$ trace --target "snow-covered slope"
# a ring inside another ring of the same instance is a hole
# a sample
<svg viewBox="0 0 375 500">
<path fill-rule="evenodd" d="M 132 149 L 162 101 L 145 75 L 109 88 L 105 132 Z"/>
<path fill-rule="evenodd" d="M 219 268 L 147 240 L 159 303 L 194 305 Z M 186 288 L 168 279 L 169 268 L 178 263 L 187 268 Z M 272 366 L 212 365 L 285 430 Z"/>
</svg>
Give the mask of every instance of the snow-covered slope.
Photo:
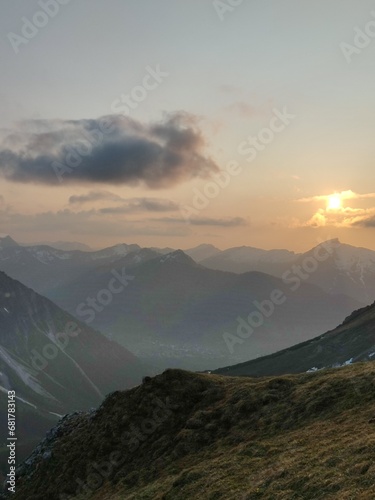
<svg viewBox="0 0 375 500">
<path fill-rule="evenodd" d="M 66 251 L 58 249 L 45 245 L 20 246 L 9 237 L 0 239 L 0 271 L 6 272 L 11 277 L 20 281 L 43 295 L 48 295 L 49 291 L 55 287 L 75 279 L 82 274 L 104 266 L 111 266 L 130 255 L 141 254 L 142 250 L 140 246 L 135 244 L 120 244 L 94 252 L 88 252 L 76 250 Z M 145 256 L 140 255 L 140 261 Z"/>
<path fill-rule="evenodd" d="M 308 263 L 312 258 L 316 261 L 315 257 L 316 247 L 305 253 L 299 254 L 285 250 L 265 250 L 249 247 L 243 247 L 231 248 L 201 261 L 202 265 L 209 268 L 240 273 L 251 271 L 258 271 L 280 277 L 288 273 L 290 277 L 295 272 L 295 265 L 303 269 L 307 266 L 308 272 L 301 271 L 306 275 L 305 281 L 319 286 L 331 294 L 346 294 L 364 305 L 372 303 L 375 299 L 375 251 L 342 243 L 337 238 L 323 243 L 318 246 L 328 249 L 327 259 L 319 260 L 317 269 L 311 272 Z"/>
<path fill-rule="evenodd" d="M 104 394 L 120 385 L 131 386 L 141 378 L 141 364 L 131 353 L 80 322 L 47 299 L 0 272 L 0 381 L 12 389 L 16 389 L 19 396 L 34 404 L 57 412 L 83 408 L 95 403 Z"/>
<path fill-rule="evenodd" d="M 315 284 L 327 291 L 333 294 L 342 293 L 358 300 L 367 306 L 375 300 L 375 251 L 342 243 L 337 239 L 324 243 L 329 250 L 329 256 L 325 261 L 320 262 L 316 270 L 309 274 L 308 282 Z M 309 258 L 314 255 L 315 248 L 298 258 L 297 265 L 302 265 Z"/>
</svg>

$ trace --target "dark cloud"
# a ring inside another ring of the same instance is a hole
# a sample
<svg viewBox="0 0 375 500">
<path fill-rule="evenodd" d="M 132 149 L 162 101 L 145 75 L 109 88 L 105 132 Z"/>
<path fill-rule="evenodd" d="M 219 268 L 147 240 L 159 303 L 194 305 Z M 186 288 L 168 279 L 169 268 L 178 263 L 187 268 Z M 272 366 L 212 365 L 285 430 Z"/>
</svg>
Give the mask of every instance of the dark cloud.
<svg viewBox="0 0 375 500">
<path fill-rule="evenodd" d="M 142 183 L 153 189 L 167 187 L 197 177 L 208 177 L 210 173 L 218 171 L 218 166 L 204 153 L 205 141 L 194 117 L 187 114 L 179 113 L 167 116 L 162 122 L 154 124 L 144 124 L 129 118 L 116 115 L 93 120 L 42 120 L 24 124 L 5 138 L 0 148 L 0 176 L 10 181 L 51 185 L 58 185 L 62 182 L 73 183 L 96 183 L 137 185 Z"/>
<path fill-rule="evenodd" d="M 119 201 L 121 202 L 126 200 L 125 199 L 115 194 L 108 191 L 92 191 L 84 195 L 74 195 L 70 196 L 69 200 L 69 204 L 81 204 L 98 201 L 112 201 L 116 202 Z"/>
<path fill-rule="evenodd" d="M 101 214 L 120 214 L 138 212 L 146 211 L 157 212 L 165 212 L 178 211 L 180 206 L 176 203 L 169 200 L 156 199 L 150 198 L 137 198 L 129 200 L 125 205 L 114 207 L 106 207 L 98 210 Z"/>
<path fill-rule="evenodd" d="M 357 221 L 356 221 L 351 225 L 355 226 L 359 226 L 367 228 L 375 228 L 375 216 L 373 216 Z"/>
</svg>

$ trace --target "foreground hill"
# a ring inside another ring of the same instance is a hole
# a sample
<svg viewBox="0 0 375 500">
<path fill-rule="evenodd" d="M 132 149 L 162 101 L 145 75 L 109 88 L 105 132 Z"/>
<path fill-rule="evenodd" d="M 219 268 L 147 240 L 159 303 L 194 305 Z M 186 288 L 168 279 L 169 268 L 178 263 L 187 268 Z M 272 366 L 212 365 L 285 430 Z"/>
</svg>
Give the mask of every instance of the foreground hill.
<svg viewBox="0 0 375 500">
<path fill-rule="evenodd" d="M 219 369 L 215 373 L 234 376 L 244 375 L 251 376 L 264 376 L 303 372 L 331 367 L 335 367 L 360 361 L 375 360 L 375 303 L 354 312 L 337 328 L 311 340 L 281 351 L 274 354 L 236 365 Z"/>
<path fill-rule="evenodd" d="M 20 468 L 14 500 L 77 499 L 109 500 L 132 499 L 169 500 L 206 499 L 250 500 L 261 499 L 270 500 L 311 499 L 367 500 L 375 497 L 374 475 L 375 419 L 374 363 L 364 363 L 344 368 L 309 374 L 263 379 L 234 378 L 169 370 L 133 389 L 109 395 L 96 412 L 71 415 L 60 421 L 25 464 Z"/>
</svg>

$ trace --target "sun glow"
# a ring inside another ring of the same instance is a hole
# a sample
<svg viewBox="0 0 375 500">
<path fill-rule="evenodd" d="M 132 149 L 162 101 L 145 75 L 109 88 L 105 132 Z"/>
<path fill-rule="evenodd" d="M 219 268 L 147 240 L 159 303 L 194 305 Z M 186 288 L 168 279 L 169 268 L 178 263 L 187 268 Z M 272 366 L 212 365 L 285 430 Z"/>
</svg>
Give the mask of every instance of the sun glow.
<svg viewBox="0 0 375 500">
<path fill-rule="evenodd" d="M 328 202 L 327 209 L 330 210 L 338 210 L 341 208 L 342 204 L 340 195 L 336 194 L 328 197 Z"/>
</svg>

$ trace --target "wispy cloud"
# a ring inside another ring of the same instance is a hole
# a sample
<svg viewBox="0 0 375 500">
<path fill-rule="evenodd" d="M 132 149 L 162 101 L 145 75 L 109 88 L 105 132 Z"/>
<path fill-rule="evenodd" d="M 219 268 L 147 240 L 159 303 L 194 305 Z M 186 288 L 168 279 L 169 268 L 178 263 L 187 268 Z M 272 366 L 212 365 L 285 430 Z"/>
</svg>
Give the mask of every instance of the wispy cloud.
<svg viewBox="0 0 375 500">
<path fill-rule="evenodd" d="M 366 200 L 375 199 L 375 193 L 357 193 L 350 190 L 332 193 L 327 195 L 319 195 L 295 200 L 298 202 L 306 203 L 315 202 L 324 202 L 325 206 L 320 208 L 305 222 L 295 221 L 292 224 L 293 227 L 309 227 L 318 228 L 328 226 L 346 228 L 358 226 L 367 227 L 373 227 L 374 216 L 375 212 L 375 207 L 366 207 L 368 208 L 347 206 L 349 202 L 353 202 L 361 200 Z"/>
<path fill-rule="evenodd" d="M 119 206 L 99 208 L 98 212 L 104 214 L 121 214 L 139 212 L 162 212 L 175 211 L 179 210 L 179 204 L 170 200 L 166 199 L 145 197 L 141 198 L 125 198 L 108 191 L 93 191 L 82 195 L 74 195 L 69 198 L 69 204 L 75 206 L 80 206 L 84 204 L 94 204 L 97 202 L 106 201 L 110 201 L 121 204 Z"/>
<path fill-rule="evenodd" d="M 169 200 L 156 199 L 152 198 L 136 198 L 128 200 L 124 205 L 113 207 L 107 207 L 99 209 L 99 212 L 103 214 L 121 214 L 139 212 L 171 212 L 179 210 L 179 204 Z"/>
<path fill-rule="evenodd" d="M 69 200 L 69 204 L 75 205 L 81 205 L 87 203 L 99 201 L 110 201 L 119 202 L 126 200 L 120 196 L 108 191 L 92 191 L 88 193 L 83 195 L 74 195 L 70 196 Z"/>
<path fill-rule="evenodd" d="M 128 240 L 129 236 L 139 235 L 172 236 L 188 236 L 191 232 L 190 228 L 186 225 L 172 226 L 148 220 L 125 220 L 120 217 L 107 217 L 96 210 L 88 210 L 74 211 L 67 209 L 63 209 L 56 212 L 50 211 L 33 214 L 23 214 L 8 210 L 0 210 L 0 226 L 12 227 L 12 232 L 17 233 L 21 232 L 25 234 L 29 233 L 32 235 L 39 232 L 48 233 L 54 233 L 58 232 L 63 237 L 68 237 L 72 235 L 93 235 L 110 236 L 119 240 L 123 239 Z"/>
<path fill-rule="evenodd" d="M 246 102 L 242 101 L 237 101 L 225 107 L 224 110 L 225 111 L 236 114 L 242 117 L 248 118 L 258 114 L 259 110 L 254 106 Z"/>
<path fill-rule="evenodd" d="M 212 226 L 231 227 L 235 227 L 249 225 L 245 218 L 239 217 L 227 217 L 225 218 L 193 218 L 189 219 L 189 224 L 200 226 Z M 186 224 L 186 220 L 181 218 L 176 218 L 171 217 L 167 218 L 161 218 L 156 220 L 169 223 Z"/>
<path fill-rule="evenodd" d="M 355 226 L 360 226 L 366 228 L 375 228 L 375 214 L 368 217 L 364 217 L 353 222 L 352 225 Z"/>
<path fill-rule="evenodd" d="M 375 193 L 363 193 L 365 194 L 356 193 L 351 190 L 348 190 L 337 193 L 333 193 L 326 195 L 320 195 L 299 199 L 295 201 L 300 202 L 306 203 L 304 202 L 323 201 L 327 201 L 330 197 L 334 195 L 339 196 L 341 200 L 358 199 L 368 199 L 375 198 Z"/>
</svg>

